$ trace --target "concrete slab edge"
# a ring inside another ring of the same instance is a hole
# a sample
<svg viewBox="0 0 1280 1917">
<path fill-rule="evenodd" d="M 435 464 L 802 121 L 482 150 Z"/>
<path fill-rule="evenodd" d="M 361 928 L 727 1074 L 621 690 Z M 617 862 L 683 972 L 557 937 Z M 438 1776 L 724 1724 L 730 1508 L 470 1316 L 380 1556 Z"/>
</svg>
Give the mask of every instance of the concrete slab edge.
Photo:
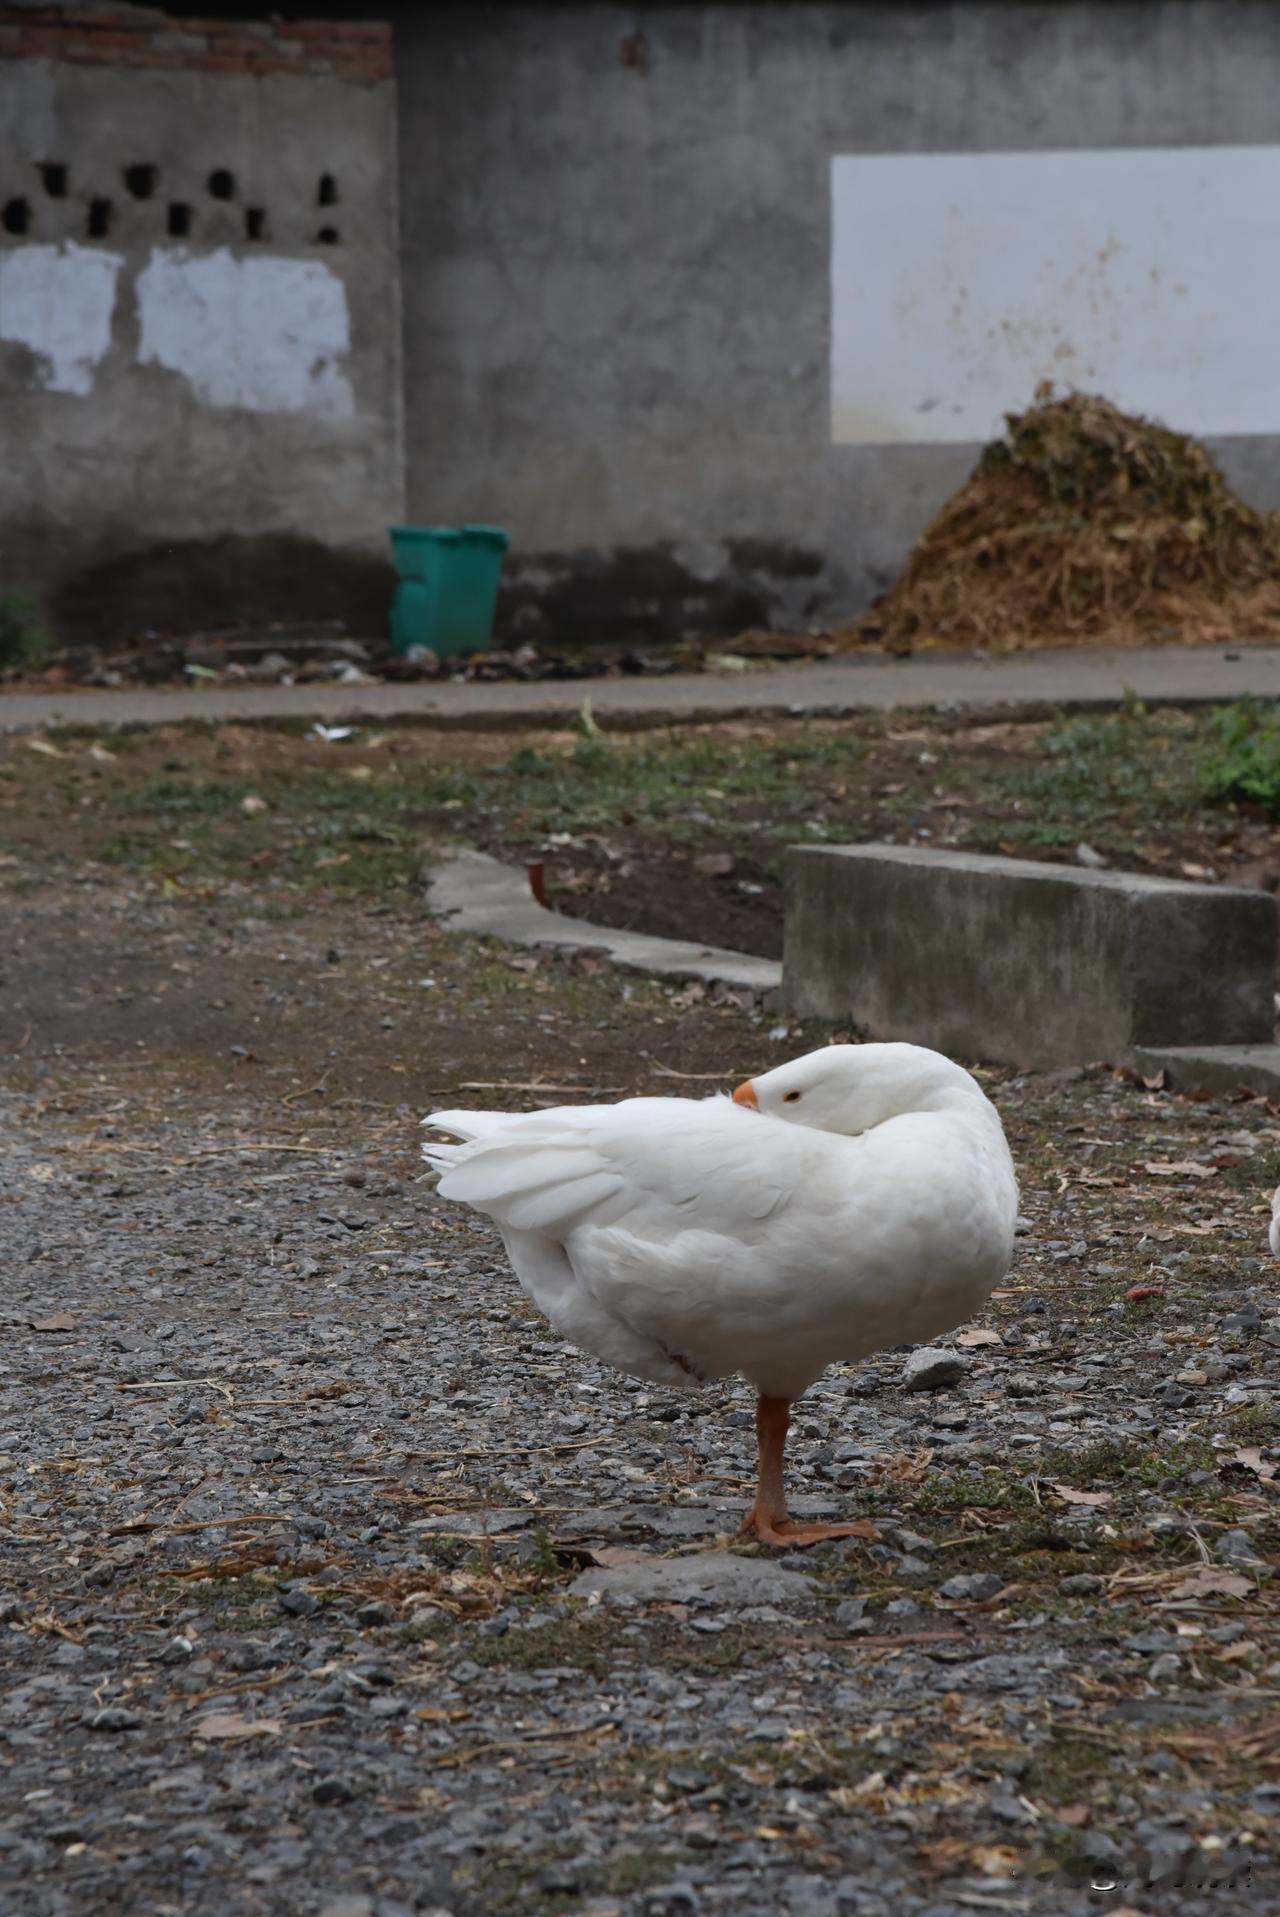
<svg viewBox="0 0 1280 1917">
<path fill-rule="evenodd" d="M 779 962 L 724 949 L 601 926 L 568 918 L 536 903 L 525 872 L 481 853 L 465 851 L 426 869 L 427 909 L 451 930 L 522 946 L 599 953 L 621 968 L 686 983 L 693 980 L 748 996 L 749 1000 L 771 1010 L 779 1000 L 782 970 Z"/>
<path fill-rule="evenodd" d="M 1183 1092 L 1227 1093 L 1243 1087 L 1269 1098 L 1280 1099 L 1280 1044 L 1267 1044 L 1252 1046 L 1225 1046 L 1141 1048 L 1130 1053 L 1127 1063 L 1150 1077 L 1163 1070 L 1170 1089 Z"/>
</svg>

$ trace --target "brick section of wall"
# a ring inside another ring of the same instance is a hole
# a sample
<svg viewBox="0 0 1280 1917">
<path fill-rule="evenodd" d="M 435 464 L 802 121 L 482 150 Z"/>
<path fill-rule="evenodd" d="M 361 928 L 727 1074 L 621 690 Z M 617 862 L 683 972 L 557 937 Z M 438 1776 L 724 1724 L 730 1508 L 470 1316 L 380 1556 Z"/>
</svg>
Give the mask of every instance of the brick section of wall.
<svg viewBox="0 0 1280 1917">
<path fill-rule="evenodd" d="M 35 58 L 80 64 L 236 74 L 283 74 L 332 77 L 366 85 L 392 78 L 392 38 L 390 24 L 301 21 L 260 22 L 171 17 L 132 5 L 3 4 L 0 0 L 0 59 Z"/>
</svg>

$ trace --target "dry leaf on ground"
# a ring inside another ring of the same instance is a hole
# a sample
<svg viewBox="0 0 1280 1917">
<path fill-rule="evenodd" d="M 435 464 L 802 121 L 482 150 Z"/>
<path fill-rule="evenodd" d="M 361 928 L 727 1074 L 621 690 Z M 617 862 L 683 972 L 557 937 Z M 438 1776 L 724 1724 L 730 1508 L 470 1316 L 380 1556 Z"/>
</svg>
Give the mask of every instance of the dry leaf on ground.
<svg viewBox="0 0 1280 1917">
<path fill-rule="evenodd" d="M 1246 1597 L 1255 1589 L 1254 1580 L 1243 1574 L 1206 1567 L 1194 1573 L 1169 1591 L 1168 1596 L 1171 1601 L 1213 1596 Z"/>
<path fill-rule="evenodd" d="M 204 1740 L 241 1741 L 262 1736 L 278 1736 L 281 1730 L 281 1722 L 276 1719 L 251 1720 L 234 1713 L 213 1713 L 198 1721 L 192 1728 L 193 1735 Z"/>
</svg>

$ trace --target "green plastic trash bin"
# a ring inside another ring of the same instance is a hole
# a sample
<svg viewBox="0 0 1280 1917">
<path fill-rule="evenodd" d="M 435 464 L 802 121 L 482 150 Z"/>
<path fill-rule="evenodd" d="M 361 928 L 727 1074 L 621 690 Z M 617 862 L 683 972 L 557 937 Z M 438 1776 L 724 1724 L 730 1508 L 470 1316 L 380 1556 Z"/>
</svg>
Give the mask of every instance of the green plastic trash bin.
<svg viewBox="0 0 1280 1917">
<path fill-rule="evenodd" d="M 391 618 L 392 650 L 402 655 L 414 646 L 424 646 L 441 657 L 482 651 L 490 640 L 501 566 L 509 538 L 502 528 L 470 524 L 459 528 L 427 527 L 395 527 L 389 528 L 398 583 Z"/>
</svg>

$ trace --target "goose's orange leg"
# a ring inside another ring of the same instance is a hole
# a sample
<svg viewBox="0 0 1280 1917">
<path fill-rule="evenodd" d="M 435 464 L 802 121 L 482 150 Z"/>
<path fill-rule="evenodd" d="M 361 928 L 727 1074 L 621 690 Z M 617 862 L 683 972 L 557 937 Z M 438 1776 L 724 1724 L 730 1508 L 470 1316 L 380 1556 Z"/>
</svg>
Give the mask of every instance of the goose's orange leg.
<svg viewBox="0 0 1280 1917">
<path fill-rule="evenodd" d="M 783 1465 L 785 1443 L 790 1423 L 790 1401 L 761 1394 L 757 1401 L 756 1422 L 758 1445 L 758 1485 L 755 1503 L 740 1528 L 740 1535 L 752 1534 L 762 1542 L 792 1548 L 801 1547 L 829 1539 L 859 1534 L 861 1527 L 856 1524 L 800 1523 L 790 1519 L 786 1506 Z"/>
</svg>

